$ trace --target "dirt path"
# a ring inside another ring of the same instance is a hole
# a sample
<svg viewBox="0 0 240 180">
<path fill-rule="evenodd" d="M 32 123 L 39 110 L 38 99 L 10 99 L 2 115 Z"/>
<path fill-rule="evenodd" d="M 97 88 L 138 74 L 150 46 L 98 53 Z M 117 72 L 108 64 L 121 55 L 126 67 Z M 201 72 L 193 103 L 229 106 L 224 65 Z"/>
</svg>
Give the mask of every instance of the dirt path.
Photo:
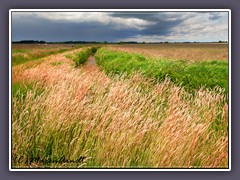
<svg viewBox="0 0 240 180">
<path fill-rule="evenodd" d="M 83 69 L 89 72 L 91 72 L 95 71 L 99 69 L 97 65 L 94 57 L 92 56 L 90 56 L 87 61 L 83 67 Z"/>
</svg>

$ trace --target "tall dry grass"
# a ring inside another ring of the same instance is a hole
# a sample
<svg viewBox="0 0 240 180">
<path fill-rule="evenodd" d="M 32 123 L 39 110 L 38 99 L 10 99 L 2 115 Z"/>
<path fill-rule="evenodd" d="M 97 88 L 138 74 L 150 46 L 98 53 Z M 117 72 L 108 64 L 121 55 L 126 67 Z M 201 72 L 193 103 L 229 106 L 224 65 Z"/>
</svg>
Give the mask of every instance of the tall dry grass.
<svg viewBox="0 0 240 180">
<path fill-rule="evenodd" d="M 68 63 L 61 64 L 61 68 L 52 66 L 48 63 L 43 63 L 38 66 L 26 69 L 21 73 L 25 83 L 36 82 L 24 95 L 19 90 L 12 100 L 12 163 L 14 167 L 80 167 L 89 168 L 98 167 L 102 168 L 107 167 L 124 167 L 183 168 L 228 168 L 228 105 L 225 95 L 216 91 L 198 90 L 194 96 L 186 92 L 182 88 L 176 86 L 168 80 L 154 85 L 150 80 L 144 79 L 141 75 L 135 74 L 128 78 L 124 76 L 113 76 L 109 78 L 97 69 L 90 72 L 70 67 Z M 69 62 L 65 58 L 63 61 Z"/>
</svg>

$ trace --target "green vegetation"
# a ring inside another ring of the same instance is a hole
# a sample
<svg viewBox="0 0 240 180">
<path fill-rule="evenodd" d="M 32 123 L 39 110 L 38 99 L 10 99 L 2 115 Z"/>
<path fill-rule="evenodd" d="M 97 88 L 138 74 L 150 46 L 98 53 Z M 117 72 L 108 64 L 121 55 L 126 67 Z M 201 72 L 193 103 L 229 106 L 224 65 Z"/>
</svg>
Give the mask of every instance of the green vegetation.
<svg viewBox="0 0 240 180">
<path fill-rule="evenodd" d="M 19 49 L 21 50 L 17 49 L 19 50 L 15 50 L 13 51 L 12 60 L 12 64 L 13 66 L 18 65 L 24 63 L 28 61 L 35 60 L 48 56 L 54 54 L 62 53 L 68 50 L 70 49 L 67 49 L 51 50 L 36 52 L 32 52 L 29 50 Z"/>
<path fill-rule="evenodd" d="M 88 57 L 94 55 L 97 51 L 99 47 L 88 47 L 90 48 L 85 48 L 80 51 L 73 54 L 68 54 L 64 56 L 67 58 L 72 59 L 75 63 L 75 67 L 78 67 L 85 63 L 87 61 Z"/>
<path fill-rule="evenodd" d="M 95 55 L 96 60 L 98 65 L 100 65 L 106 73 L 120 74 L 124 73 L 128 74 L 132 74 L 133 72 L 138 71 L 146 77 L 150 77 L 155 79 L 157 81 L 164 81 L 166 77 L 169 77 L 175 84 L 184 86 L 186 90 L 191 91 L 196 89 L 200 89 L 201 87 L 213 89 L 217 87 L 225 88 L 225 92 L 228 92 L 228 63 L 224 61 L 206 61 L 192 62 L 181 60 L 170 60 L 151 58 L 147 58 L 141 55 L 133 53 L 129 53 L 113 51 L 110 51 L 106 49 L 100 49 Z"/>
<path fill-rule="evenodd" d="M 29 49 L 13 49 L 12 52 L 13 54 L 20 53 L 28 53 L 29 51 Z"/>
<path fill-rule="evenodd" d="M 62 64 L 62 62 L 60 61 L 56 62 L 49 63 L 53 66 L 57 66 Z"/>
<path fill-rule="evenodd" d="M 193 59 L 179 60 L 184 58 L 178 56 L 183 51 L 177 51 L 175 58 L 169 60 L 163 57 L 158 57 L 136 54 L 137 50 L 129 48 L 129 53 L 110 50 L 116 46 L 109 45 L 104 48 L 86 46 L 79 52 L 71 52 L 49 57 L 44 61 L 40 60 L 29 63 L 25 66 L 12 66 L 11 146 L 12 168 L 147 168 L 228 168 L 229 156 L 228 130 L 229 128 L 227 92 L 227 62 L 221 61 L 190 61 Z M 73 62 L 64 58 L 65 56 L 75 61 L 76 65 L 81 66 L 90 55 L 95 55 L 97 62 L 108 75 L 104 74 L 101 68 L 89 68 L 82 67 L 78 69 L 71 66 Z M 30 50 L 31 48 L 22 51 L 20 47 L 15 51 L 15 55 L 23 53 L 27 54 L 41 52 L 46 48 Z M 170 55 L 176 44 L 173 49 L 165 48 Z M 225 92 L 216 86 L 226 87 Z M 192 45 L 189 45 L 188 54 L 190 53 Z M 202 53 L 192 53 L 192 56 L 199 55 Z M 64 63 L 64 65 L 55 68 L 51 66 L 58 66 Z M 209 47 L 204 50 L 210 53 Z M 155 50 L 161 49 L 159 44 Z M 148 46 L 141 46 L 142 50 Z M 209 89 L 199 88 L 203 86 Z M 189 93 L 186 89 L 194 93 Z"/>
<path fill-rule="evenodd" d="M 12 96 L 13 98 L 17 98 L 18 100 L 22 99 L 23 101 L 26 97 L 28 92 L 29 93 L 33 93 L 37 96 L 41 94 L 44 90 L 43 86 L 36 82 L 32 82 L 30 83 L 24 84 L 20 82 L 13 84 L 12 87 Z"/>
</svg>

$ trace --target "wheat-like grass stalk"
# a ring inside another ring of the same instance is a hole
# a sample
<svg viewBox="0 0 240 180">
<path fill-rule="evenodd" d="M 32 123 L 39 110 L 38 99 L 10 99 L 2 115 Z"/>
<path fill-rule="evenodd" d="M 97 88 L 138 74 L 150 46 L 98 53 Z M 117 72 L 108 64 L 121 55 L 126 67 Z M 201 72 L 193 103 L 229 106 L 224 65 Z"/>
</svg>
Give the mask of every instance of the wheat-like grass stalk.
<svg viewBox="0 0 240 180">
<path fill-rule="evenodd" d="M 225 95 L 216 91 L 199 90 L 193 95 L 186 92 L 182 87 L 178 87 L 166 79 L 163 83 L 154 84 L 137 73 L 127 78 L 123 75 L 108 77 L 97 69 L 92 72 L 84 71 L 84 69 L 73 69 L 68 60 L 64 58 L 60 68 L 51 66 L 49 62 L 42 63 L 35 67 L 25 69 L 13 75 L 22 74 L 18 81 L 33 82 L 41 82 L 34 85 L 32 89 L 28 90 L 25 97 L 13 97 L 12 122 L 12 151 L 14 167 L 135 167 L 160 167 L 197 168 L 206 167 L 211 168 L 228 167 L 228 106 Z M 62 157 L 66 159 L 75 161 L 84 156 L 84 161 L 73 163 L 59 161 Z M 39 94 L 37 90 L 40 87 L 44 88 L 43 92 Z"/>
</svg>

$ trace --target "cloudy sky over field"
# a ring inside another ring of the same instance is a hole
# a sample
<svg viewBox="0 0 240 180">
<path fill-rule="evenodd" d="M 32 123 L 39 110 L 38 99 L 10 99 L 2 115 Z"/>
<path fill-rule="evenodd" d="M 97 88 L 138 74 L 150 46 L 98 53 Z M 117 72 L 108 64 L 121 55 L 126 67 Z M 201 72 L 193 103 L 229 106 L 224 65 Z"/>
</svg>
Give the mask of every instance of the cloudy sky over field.
<svg viewBox="0 0 240 180">
<path fill-rule="evenodd" d="M 153 42 L 166 41 L 172 42 L 189 41 L 211 41 L 228 40 L 228 12 L 140 12 L 61 12 L 12 12 L 12 41 L 27 40 L 62 41 L 110 41 L 114 42 L 123 41 Z"/>
</svg>

